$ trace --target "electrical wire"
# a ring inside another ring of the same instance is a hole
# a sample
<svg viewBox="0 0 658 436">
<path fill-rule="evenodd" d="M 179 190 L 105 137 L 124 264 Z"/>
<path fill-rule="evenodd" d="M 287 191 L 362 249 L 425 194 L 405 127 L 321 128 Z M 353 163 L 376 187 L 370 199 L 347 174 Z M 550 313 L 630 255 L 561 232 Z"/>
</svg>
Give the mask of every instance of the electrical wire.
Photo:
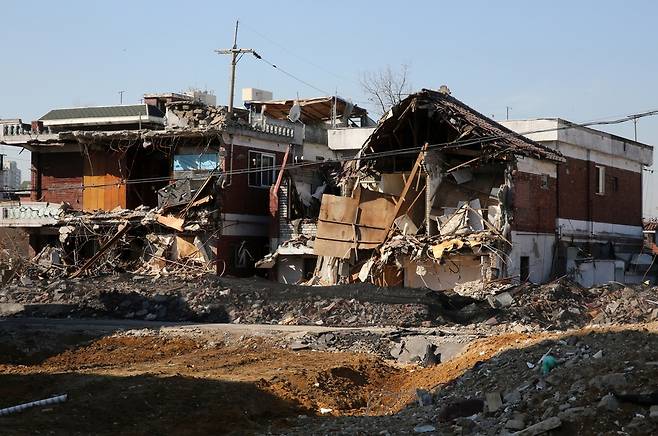
<svg viewBox="0 0 658 436">
<path fill-rule="evenodd" d="M 317 87 L 302 79 L 285 70 L 273 63 L 265 59 L 262 55 L 256 58 L 262 61 L 286 75 L 301 83 L 322 93 L 327 96 L 332 94 L 332 93 Z"/>
<path fill-rule="evenodd" d="M 461 148 L 469 145 L 486 143 L 508 138 L 538 133 L 542 133 L 565 130 L 580 127 L 587 127 L 595 125 L 602 125 L 617 124 L 649 116 L 658 115 L 658 109 L 625 116 L 621 118 L 611 120 L 593 121 L 578 124 L 572 123 L 558 127 L 534 130 L 520 133 L 511 132 L 498 135 L 492 135 L 462 140 L 431 144 L 427 145 L 427 149 L 445 148 Z M 363 155 L 359 153 L 353 156 L 321 161 L 314 161 L 286 164 L 284 168 L 293 169 L 321 165 L 346 163 L 352 161 L 364 161 L 399 155 L 418 153 L 424 146 L 415 146 Z M 58 186 L 45 188 L 40 191 L 80 190 L 113 186 L 130 185 L 145 183 L 168 182 L 187 179 L 194 180 L 205 180 L 206 176 L 200 177 L 187 177 L 173 178 L 169 176 L 124 180 L 111 183 L 79 186 L 81 185 Z M 222 171 L 221 175 L 239 175 L 278 170 L 282 169 L 284 164 L 266 167 L 235 169 L 231 171 Z M 11 193 L 37 191 L 34 189 L 28 190 L 0 190 L 0 193 Z M 219 169 L 219 164 L 212 171 L 213 173 Z"/>
<path fill-rule="evenodd" d="M 294 52 L 284 45 L 261 33 L 256 30 L 247 24 L 244 24 L 244 21 L 241 21 L 241 25 L 246 28 L 251 32 L 258 36 L 264 40 L 276 46 L 285 52 L 314 67 L 320 70 L 333 76 L 338 79 L 345 81 L 349 81 L 349 79 L 313 62 L 306 58 Z"/>
</svg>

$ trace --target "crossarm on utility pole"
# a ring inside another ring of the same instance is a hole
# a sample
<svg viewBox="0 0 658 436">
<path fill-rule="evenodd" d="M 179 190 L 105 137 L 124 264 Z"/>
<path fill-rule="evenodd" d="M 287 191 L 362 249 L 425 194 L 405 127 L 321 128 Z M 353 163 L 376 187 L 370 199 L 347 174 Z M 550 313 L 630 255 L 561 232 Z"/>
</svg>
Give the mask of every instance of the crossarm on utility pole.
<svg viewBox="0 0 658 436">
<path fill-rule="evenodd" d="M 234 43 L 232 48 L 228 49 L 219 49 L 215 50 L 216 53 L 226 55 L 231 55 L 230 74 L 229 94 L 228 111 L 231 115 L 233 112 L 234 92 L 236 67 L 238 60 L 239 62 L 238 54 L 252 53 L 258 59 L 262 58 L 253 49 L 239 48 L 237 46 L 237 40 L 239 21 L 236 21 L 236 25 L 234 35 Z"/>
</svg>

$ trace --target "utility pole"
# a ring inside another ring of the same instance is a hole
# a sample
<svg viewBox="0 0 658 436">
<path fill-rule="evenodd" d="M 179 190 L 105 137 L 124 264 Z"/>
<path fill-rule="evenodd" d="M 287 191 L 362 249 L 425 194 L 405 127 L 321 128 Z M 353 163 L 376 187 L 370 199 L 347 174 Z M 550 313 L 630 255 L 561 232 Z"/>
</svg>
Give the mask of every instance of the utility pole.
<svg viewBox="0 0 658 436">
<path fill-rule="evenodd" d="M 637 143 L 637 122 L 638 118 L 636 117 L 633 118 L 634 130 L 634 139 Z"/>
<path fill-rule="evenodd" d="M 509 106 L 506 106 L 506 120 L 509 120 L 509 113 L 510 109 L 513 109 Z"/>
<path fill-rule="evenodd" d="M 124 90 L 120 90 L 122 91 L 118 91 L 118 93 L 120 96 L 120 105 L 122 105 L 123 98 L 123 94 L 127 91 Z"/>
<path fill-rule="evenodd" d="M 228 111 L 231 115 L 233 112 L 234 92 L 236 65 L 245 53 L 251 53 L 258 59 L 262 58 L 253 49 L 239 48 L 237 46 L 237 41 L 239 21 L 236 21 L 234 36 L 234 43 L 232 49 L 219 49 L 215 50 L 216 53 L 221 54 L 231 55 L 230 74 L 229 96 L 228 107 Z"/>
</svg>

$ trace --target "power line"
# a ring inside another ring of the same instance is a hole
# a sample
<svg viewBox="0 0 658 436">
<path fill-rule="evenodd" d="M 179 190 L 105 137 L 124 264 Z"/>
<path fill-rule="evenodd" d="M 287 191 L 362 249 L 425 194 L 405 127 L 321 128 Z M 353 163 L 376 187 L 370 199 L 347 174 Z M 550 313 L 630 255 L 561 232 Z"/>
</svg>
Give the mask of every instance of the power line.
<svg viewBox="0 0 658 436">
<path fill-rule="evenodd" d="M 294 52 L 284 45 L 261 33 L 256 30 L 250 26 L 242 24 L 247 29 L 261 38 L 280 48 L 280 49 L 312 66 L 341 80 L 345 80 L 352 81 L 344 76 L 338 74 L 324 67 L 319 65 L 300 55 Z"/>
<path fill-rule="evenodd" d="M 332 93 L 317 87 L 302 79 L 285 70 L 273 63 L 265 59 L 261 56 L 259 59 L 269 65 L 286 75 L 303 84 L 318 91 L 323 93 L 323 95 L 327 96 L 332 95 Z"/>
</svg>

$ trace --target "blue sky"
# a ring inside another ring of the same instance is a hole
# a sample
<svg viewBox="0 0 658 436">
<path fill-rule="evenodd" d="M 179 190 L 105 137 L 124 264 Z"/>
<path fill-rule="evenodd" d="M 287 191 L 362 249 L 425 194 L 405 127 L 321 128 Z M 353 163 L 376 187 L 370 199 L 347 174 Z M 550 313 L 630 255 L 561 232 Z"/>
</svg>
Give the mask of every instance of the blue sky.
<svg viewBox="0 0 658 436">
<path fill-rule="evenodd" d="M 55 107 L 113 104 L 119 102 L 118 91 L 125 90 L 124 102 L 138 102 L 144 92 L 180 91 L 192 86 L 214 90 L 222 104 L 227 100 L 228 57 L 215 54 L 212 49 L 231 46 L 234 21 L 240 19 L 239 45 L 256 49 L 264 58 L 323 90 L 363 102 L 365 98 L 358 82 L 362 72 L 409 63 L 413 88 L 449 86 L 455 96 L 483 113 L 503 120 L 506 106 L 511 106 L 510 118 L 558 116 L 579 122 L 630 114 L 658 107 L 658 29 L 654 22 L 658 14 L 658 2 L 566 1 L 539 2 L 517 1 L 478 1 L 278 2 L 154 1 L 3 1 L 0 34 L 4 49 L 0 69 L 0 117 L 20 117 L 26 120 L 36 119 Z M 236 88 L 257 87 L 272 90 L 276 98 L 317 96 L 320 92 L 290 78 L 261 61 L 245 56 L 239 65 Z M 638 140 L 658 145 L 658 117 L 639 120 Z M 617 134 L 633 137 L 631 123 L 608 129 Z M 649 187 L 646 199 L 658 206 L 658 194 Z M 18 162 L 26 169 L 25 155 Z"/>
</svg>

